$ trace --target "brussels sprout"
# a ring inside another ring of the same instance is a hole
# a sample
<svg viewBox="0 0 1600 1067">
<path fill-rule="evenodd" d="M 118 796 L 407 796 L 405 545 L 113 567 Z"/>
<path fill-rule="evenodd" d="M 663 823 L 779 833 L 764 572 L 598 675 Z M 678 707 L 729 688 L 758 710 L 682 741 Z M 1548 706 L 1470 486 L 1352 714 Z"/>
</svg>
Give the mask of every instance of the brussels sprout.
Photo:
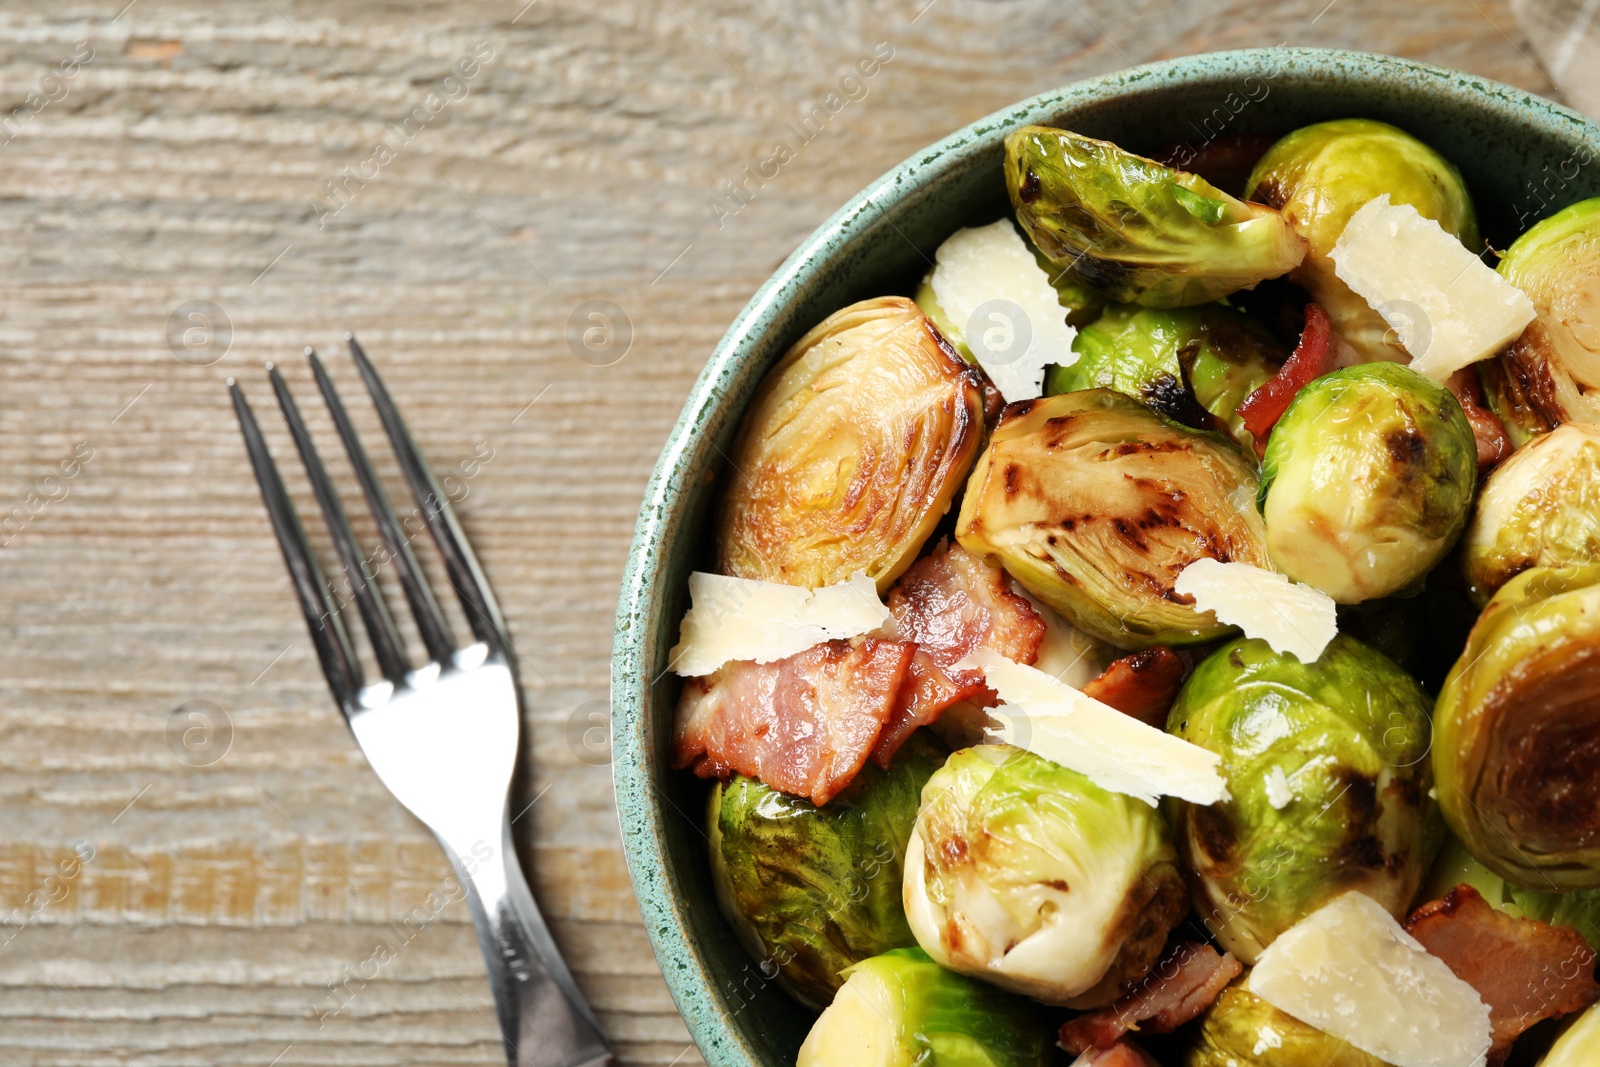
<svg viewBox="0 0 1600 1067">
<path fill-rule="evenodd" d="M 775 965 L 779 984 L 808 1007 L 820 1008 L 831 1001 L 845 967 L 889 949 L 915 944 L 901 904 L 904 850 L 916 817 L 921 790 L 939 764 L 944 753 L 918 733 L 895 754 L 888 773 L 868 761 L 843 793 L 821 808 L 739 774 L 712 789 L 707 813 L 714 886 L 721 909 L 754 959 Z"/>
<path fill-rule="evenodd" d="M 1555 567 L 1600 562 L 1600 427 L 1568 422 L 1526 444 L 1492 472 L 1482 486 L 1472 518 L 1462 539 L 1461 565 L 1472 595 L 1480 608 L 1512 576 L 1534 567 Z"/>
<path fill-rule="evenodd" d="M 1124 649 L 1158 643 L 1181 647 L 1231 633 L 1208 612 L 1200 612 L 1171 588 L 1185 566 L 1207 556 L 1267 566 L 1266 532 L 1254 503 L 1256 480 L 1252 462 L 1224 436 L 1187 429 L 1118 392 L 1099 389 L 1061 394 L 1008 408 L 970 478 L 957 523 L 957 540 L 972 553 L 994 557 L 1024 587 L 1084 632 Z"/>
<path fill-rule="evenodd" d="M 1349 604 L 1393 594 L 1414 585 L 1445 555 L 1466 523 L 1477 475 L 1475 438 L 1459 403 L 1448 390 L 1414 371 L 1390 363 L 1348 367 L 1315 380 L 1297 395 L 1271 433 L 1263 459 L 1260 491 L 1271 560 L 1287 576 L 1322 590 L 1339 603 Z"/>
<path fill-rule="evenodd" d="M 1112 144 L 1058 129 L 1030 125 L 1006 137 L 1005 177 L 1020 226 L 1057 270 L 1069 267 L 1083 281 L 1113 300 L 1153 307 L 1176 307 L 1206 303 L 1289 271 L 1301 261 L 1306 245 L 1276 211 L 1236 199 L 1196 176 L 1125 151 Z"/>
<path fill-rule="evenodd" d="M 1386 192 L 1394 205 L 1407 204 L 1457 237 L 1474 253 L 1481 249 L 1474 207 L 1459 171 L 1434 150 L 1398 128 L 1369 119 L 1341 119 L 1301 128 L 1280 139 L 1257 163 L 1247 184 L 1245 197 L 1279 209 L 1292 228 L 1310 244 L 1305 258 L 1290 275 L 1327 311 L 1337 332 L 1366 360 L 1408 362 L 1410 357 L 1382 317 L 1337 277 L 1329 254 L 1351 216 L 1369 201 Z"/>
<path fill-rule="evenodd" d="M 1600 1004 L 1586 1010 L 1562 1033 L 1539 1063 L 1538 1067 L 1591 1067 L 1600 1061 Z"/>
<path fill-rule="evenodd" d="M 1538 890 L 1600 887 L 1600 776 L 1594 771 L 1600 738 L 1600 564 L 1574 568 L 1530 570 L 1502 585 L 1480 616 L 1457 663 L 1442 688 L 1434 712 L 1435 743 L 1432 760 L 1440 804 L 1452 830 L 1476 858 L 1512 884 Z"/>
<path fill-rule="evenodd" d="M 1086 1008 L 1106 1005 L 1133 986 L 1158 959 L 1170 929 L 1185 915 L 1189 904 L 1165 824 L 1157 811 L 1139 800 L 1100 789 L 1085 776 L 1022 749 L 997 743 L 955 752 L 928 783 L 907 852 L 904 891 L 907 918 L 918 943 L 941 965 L 1048 1003 Z"/>
<path fill-rule="evenodd" d="M 797 1067 L 1047 1067 L 1051 1060 L 1051 1032 L 1039 1009 L 1022 998 L 940 968 L 918 947 L 893 950 L 855 964 L 845 972 L 845 982 L 833 1002 L 816 1021 L 798 1052 Z"/>
<path fill-rule="evenodd" d="M 1222 945 L 1250 964 L 1285 929 L 1345 892 L 1356 889 L 1403 917 L 1438 847 L 1442 830 L 1434 802 L 1429 797 L 1429 700 L 1418 684 L 1384 656 L 1345 635 L 1339 635 L 1312 665 L 1275 652 L 1261 639 L 1239 639 L 1214 652 L 1191 674 L 1169 712 L 1168 732 L 1220 755 L 1232 798 L 1208 808 L 1167 799 L 1173 830 L 1198 911 Z"/>
<path fill-rule="evenodd" d="M 1223 990 L 1202 1018 L 1197 1038 L 1183 1062 L 1184 1067 L 1385 1067 L 1384 1062 L 1336 1037 L 1287 1015 L 1248 990 L 1248 971 Z"/>
<path fill-rule="evenodd" d="M 1600 197 L 1576 203 L 1535 225 L 1512 244 L 1498 266 L 1499 273 L 1531 297 L 1538 315 L 1516 342 L 1497 358 L 1480 364 L 1490 406 L 1501 418 L 1516 445 L 1565 421 L 1600 422 Z"/>
<path fill-rule="evenodd" d="M 833 314 L 799 340 L 765 379 L 745 419 L 731 457 L 731 470 L 718 521 L 716 570 L 727 575 L 817 588 L 866 572 L 882 594 L 911 562 L 948 508 L 977 451 L 983 428 L 981 378 L 955 355 L 929 321 L 909 299 L 891 297 L 861 302 Z"/>
<path fill-rule="evenodd" d="M 1079 331 L 1072 348 L 1079 358 L 1070 366 L 1051 369 L 1046 380 L 1046 395 L 1099 387 L 1109 388 L 1141 400 L 1160 413 L 1196 429 L 1224 429 L 1239 445 L 1252 448 L 1254 439 L 1234 411 L 1250 393 L 1271 378 L 1288 354 L 1265 328 L 1238 311 L 1218 305 L 1164 310 L 1121 305 L 1110 308 L 1095 322 Z"/>
</svg>

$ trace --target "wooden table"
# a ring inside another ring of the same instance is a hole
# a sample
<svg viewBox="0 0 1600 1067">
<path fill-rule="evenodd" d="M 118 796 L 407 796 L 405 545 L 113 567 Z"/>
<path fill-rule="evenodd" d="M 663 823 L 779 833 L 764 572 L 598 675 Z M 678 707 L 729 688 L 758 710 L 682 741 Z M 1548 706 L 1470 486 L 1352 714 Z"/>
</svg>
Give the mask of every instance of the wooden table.
<svg viewBox="0 0 1600 1067">
<path fill-rule="evenodd" d="M 645 939 L 619 850 L 602 734 L 614 599 L 644 480 L 696 372 L 730 319 L 775 264 L 855 190 L 921 146 L 1006 103 L 1087 75 L 1186 52 L 1285 43 L 1394 51 L 1548 92 L 1503 0 L 1216 2 L 1157 0 L 925 0 L 757 6 L 725 0 L 517 0 L 450 4 L 237 0 L 63 0 L 0 10 L 0 105 L 23 108 L 0 128 L 0 543 L 0 762 L 0 1062 L 11 1064 L 493 1064 L 503 1062 L 487 984 L 465 909 L 434 895 L 449 871 L 431 837 L 378 785 L 327 696 L 246 464 L 222 382 L 240 376 L 284 464 L 295 462 L 259 368 L 274 359 L 309 400 L 302 345 L 323 347 L 350 401 L 362 399 L 339 340 L 351 328 L 365 340 L 436 468 L 453 468 L 459 509 L 505 607 L 526 687 L 526 736 L 515 831 L 546 914 L 624 1062 L 665 1065 L 696 1062 Z M 893 53 L 778 175 L 732 201 L 726 192 L 876 48 Z M 614 333 L 582 338 L 590 300 L 613 304 Z M 319 409 L 312 430 L 337 453 Z"/>
</svg>

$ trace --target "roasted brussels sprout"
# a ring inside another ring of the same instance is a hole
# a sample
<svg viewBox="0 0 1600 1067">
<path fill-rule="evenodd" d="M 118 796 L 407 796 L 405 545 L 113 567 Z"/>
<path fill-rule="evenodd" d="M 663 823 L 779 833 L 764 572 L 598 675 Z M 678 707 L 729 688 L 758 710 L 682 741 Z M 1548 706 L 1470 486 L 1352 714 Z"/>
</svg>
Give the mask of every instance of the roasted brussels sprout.
<svg viewBox="0 0 1600 1067">
<path fill-rule="evenodd" d="M 1022 998 L 941 968 L 917 947 L 890 951 L 850 966 L 836 998 L 816 1021 L 798 1052 L 797 1067 L 1046 1067 L 1051 1062 L 1051 1032 L 1039 1009 Z"/>
<path fill-rule="evenodd" d="M 978 448 L 983 427 L 980 377 L 958 358 L 912 301 L 893 296 L 861 302 L 835 313 L 800 339 L 766 378 L 741 428 L 718 521 L 716 570 L 727 575 L 817 588 L 866 572 L 881 592 L 912 562 L 959 489 Z"/>
<path fill-rule="evenodd" d="M 1141 801 L 1096 787 L 1087 777 L 1020 748 L 996 744 L 957 751 L 928 782 L 907 852 L 904 891 L 906 914 L 918 943 L 941 965 L 1048 1003 L 1084 1008 L 1107 1005 L 1138 981 L 1158 959 L 1170 929 L 1185 915 L 1189 904 L 1165 824 L 1157 811 Z"/>
<path fill-rule="evenodd" d="M 1359 890 L 1401 917 L 1417 892 L 1442 836 L 1438 813 L 1429 795 L 1429 700 L 1418 684 L 1383 655 L 1342 634 L 1311 665 L 1275 652 L 1260 639 L 1239 639 L 1214 652 L 1191 674 L 1169 713 L 1168 732 L 1223 756 L 1220 770 L 1230 784 L 1231 799 L 1205 808 L 1169 798 L 1165 803 L 1199 914 L 1223 946 L 1250 964 L 1284 930 L 1346 891 Z"/>
<path fill-rule="evenodd" d="M 1239 445 L 1252 448 L 1254 439 L 1234 411 L 1248 395 L 1271 378 L 1288 354 L 1266 329 L 1239 311 L 1218 305 L 1175 309 L 1152 309 L 1120 304 L 1106 310 L 1099 319 L 1079 331 L 1072 348 L 1079 356 L 1072 365 L 1051 369 L 1046 380 L 1046 395 L 1099 387 L 1112 389 L 1140 400 L 1158 412 L 1193 428 L 1225 430 Z"/>
<path fill-rule="evenodd" d="M 1227 987 L 1202 1017 L 1198 1035 L 1183 1061 L 1184 1067 L 1385 1067 L 1384 1062 L 1321 1030 L 1295 1019 L 1249 991 L 1247 972 Z"/>
<path fill-rule="evenodd" d="M 708 830 L 714 882 L 720 907 L 753 957 L 776 966 L 779 985 L 807 1006 L 820 1009 L 830 1001 L 847 966 L 889 949 L 915 944 L 901 904 L 904 851 L 916 817 L 921 790 L 944 756 L 940 747 L 918 734 L 899 749 L 886 773 L 868 761 L 845 791 L 820 809 L 807 800 L 770 789 L 755 779 L 737 775 L 712 789 L 708 810 Z"/>
<path fill-rule="evenodd" d="M 1600 423 L 1600 197 L 1576 203 L 1533 226 L 1512 244 L 1498 266 L 1500 274 L 1531 297 L 1538 316 L 1502 355 L 1481 365 L 1488 401 L 1517 445 L 1568 420 Z"/>
<path fill-rule="evenodd" d="M 961 506 L 956 533 L 961 544 L 975 554 L 995 557 L 1020 584 L 1086 633 L 1125 649 L 1158 643 L 1179 646 L 1215 639 L 1231 630 L 1172 590 L 1185 566 L 1203 556 L 1267 566 L 1266 532 L 1255 506 L 1256 481 L 1252 463 L 1224 436 L 1187 429 L 1113 390 L 1096 389 L 1061 394 L 1010 408 L 974 468 Z"/>
<path fill-rule="evenodd" d="M 1412 370 L 1389 363 L 1344 368 L 1315 380 L 1297 395 L 1272 431 L 1263 459 L 1260 491 L 1271 560 L 1287 576 L 1322 590 L 1339 603 L 1350 604 L 1395 593 L 1414 585 L 1445 555 L 1466 523 L 1477 475 L 1475 438 L 1460 405 L 1447 389 Z"/>
<path fill-rule="evenodd" d="M 1537 1067 L 1591 1067 L 1600 1061 L 1600 1004 L 1589 1008 L 1581 1015 L 1559 1036 Z"/>
<path fill-rule="evenodd" d="M 1340 119 L 1301 128 L 1280 139 L 1255 165 L 1244 197 L 1279 209 L 1292 228 L 1310 244 L 1306 257 L 1290 275 L 1328 312 L 1337 331 L 1364 359 L 1406 363 L 1411 358 L 1382 317 L 1336 276 L 1330 253 L 1352 215 L 1371 200 L 1387 192 L 1392 203 L 1410 205 L 1476 252 L 1481 248 L 1474 208 L 1459 171 L 1430 147 L 1396 127 L 1369 119 Z"/>
<path fill-rule="evenodd" d="M 1527 443 L 1490 474 L 1481 488 L 1474 511 L 1462 540 L 1461 564 L 1472 596 L 1480 607 L 1510 578 L 1533 567 L 1557 567 L 1600 562 L 1600 427 L 1567 422 Z"/>
<path fill-rule="evenodd" d="M 1012 204 L 1024 231 L 1058 271 L 1070 265 L 1076 276 L 1113 300 L 1153 307 L 1176 307 L 1206 303 L 1287 272 L 1301 261 L 1306 245 L 1276 211 L 1236 199 L 1196 176 L 1125 151 L 1112 144 L 1058 129 L 1030 125 L 1006 137 L 1005 175 Z"/>
<path fill-rule="evenodd" d="M 1594 772 L 1600 749 L 1600 564 L 1585 567 L 1529 570 L 1503 585 L 1481 614 L 1439 696 L 1434 713 L 1435 742 L 1432 759 L 1439 800 L 1451 829 L 1478 860 L 1513 884 L 1537 890 L 1600 887 L 1600 776 Z"/>
</svg>

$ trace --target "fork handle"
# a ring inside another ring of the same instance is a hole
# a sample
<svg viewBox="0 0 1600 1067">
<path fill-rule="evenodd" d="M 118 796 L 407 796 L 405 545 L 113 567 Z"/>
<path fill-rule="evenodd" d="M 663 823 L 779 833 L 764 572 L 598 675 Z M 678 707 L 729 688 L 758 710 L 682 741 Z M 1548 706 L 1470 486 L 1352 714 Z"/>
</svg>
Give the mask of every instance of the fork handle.
<svg viewBox="0 0 1600 1067">
<path fill-rule="evenodd" d="M 614 1059 L 594 1017 L 563 960 L 532 897 L 511 842 L 509 820 L 503 817 L 498 849 L 480 840 L 470 843 L 440 839 L 464 889 L 486 964 L 508 1062 L 513 1067 L 613 1067 Z"/>
</svg>

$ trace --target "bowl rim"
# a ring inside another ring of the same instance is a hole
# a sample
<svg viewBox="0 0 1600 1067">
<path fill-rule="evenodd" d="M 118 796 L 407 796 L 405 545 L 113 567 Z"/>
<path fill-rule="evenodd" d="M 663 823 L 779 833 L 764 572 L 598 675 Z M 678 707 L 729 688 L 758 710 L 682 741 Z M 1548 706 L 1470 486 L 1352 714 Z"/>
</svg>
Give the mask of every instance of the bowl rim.
<svg viewBox="0 0 1600 1067">
<path fill-rule="evenodd" d="M 1047 113 L 1110 101 L 1136 91 L 1168 90 L 1229 75 L 1244 77 L 1288 63 L 1340 67 L 1340 77 L 1385 78 L 1438 100 L 1450 98 L 1525 124 L 1531 120 L 1556 134 L 1600 136 L 1600 127 L 1584 115 L 1530 91 L 1468 73 L 1387 54 L 1337 49 L 1279 47 L 1206 52 L 1149 63 L 1077 81 L 1004 107 L 919 150 L 865 187 L 811 233 L 758 289 L 725 332 L 697 378 L 648 480 L 620 588 L 611 674 L 613 780 L 624 853 L 648 937 L 670 994 L 709 1067 L 749 1067 L 761 1057 L 725 1019 L 708 961 L 694 942 L 687 902 L 670 892 L 670 863 L 652 777 L 651 731 L 640 713 L 652 681 L 647 676 L 656 623 L 651 619 L 664 597 L 661 558 L 695 476 L 693 441 L 727 396 L 731 376 L 748 356 L 748 342 L 765 330 L 816 260 L 835 253 L 872 208 L 882 209 L 934 174 L 959 167 L 989 149 L 992 136 Z"/>
</svg>

